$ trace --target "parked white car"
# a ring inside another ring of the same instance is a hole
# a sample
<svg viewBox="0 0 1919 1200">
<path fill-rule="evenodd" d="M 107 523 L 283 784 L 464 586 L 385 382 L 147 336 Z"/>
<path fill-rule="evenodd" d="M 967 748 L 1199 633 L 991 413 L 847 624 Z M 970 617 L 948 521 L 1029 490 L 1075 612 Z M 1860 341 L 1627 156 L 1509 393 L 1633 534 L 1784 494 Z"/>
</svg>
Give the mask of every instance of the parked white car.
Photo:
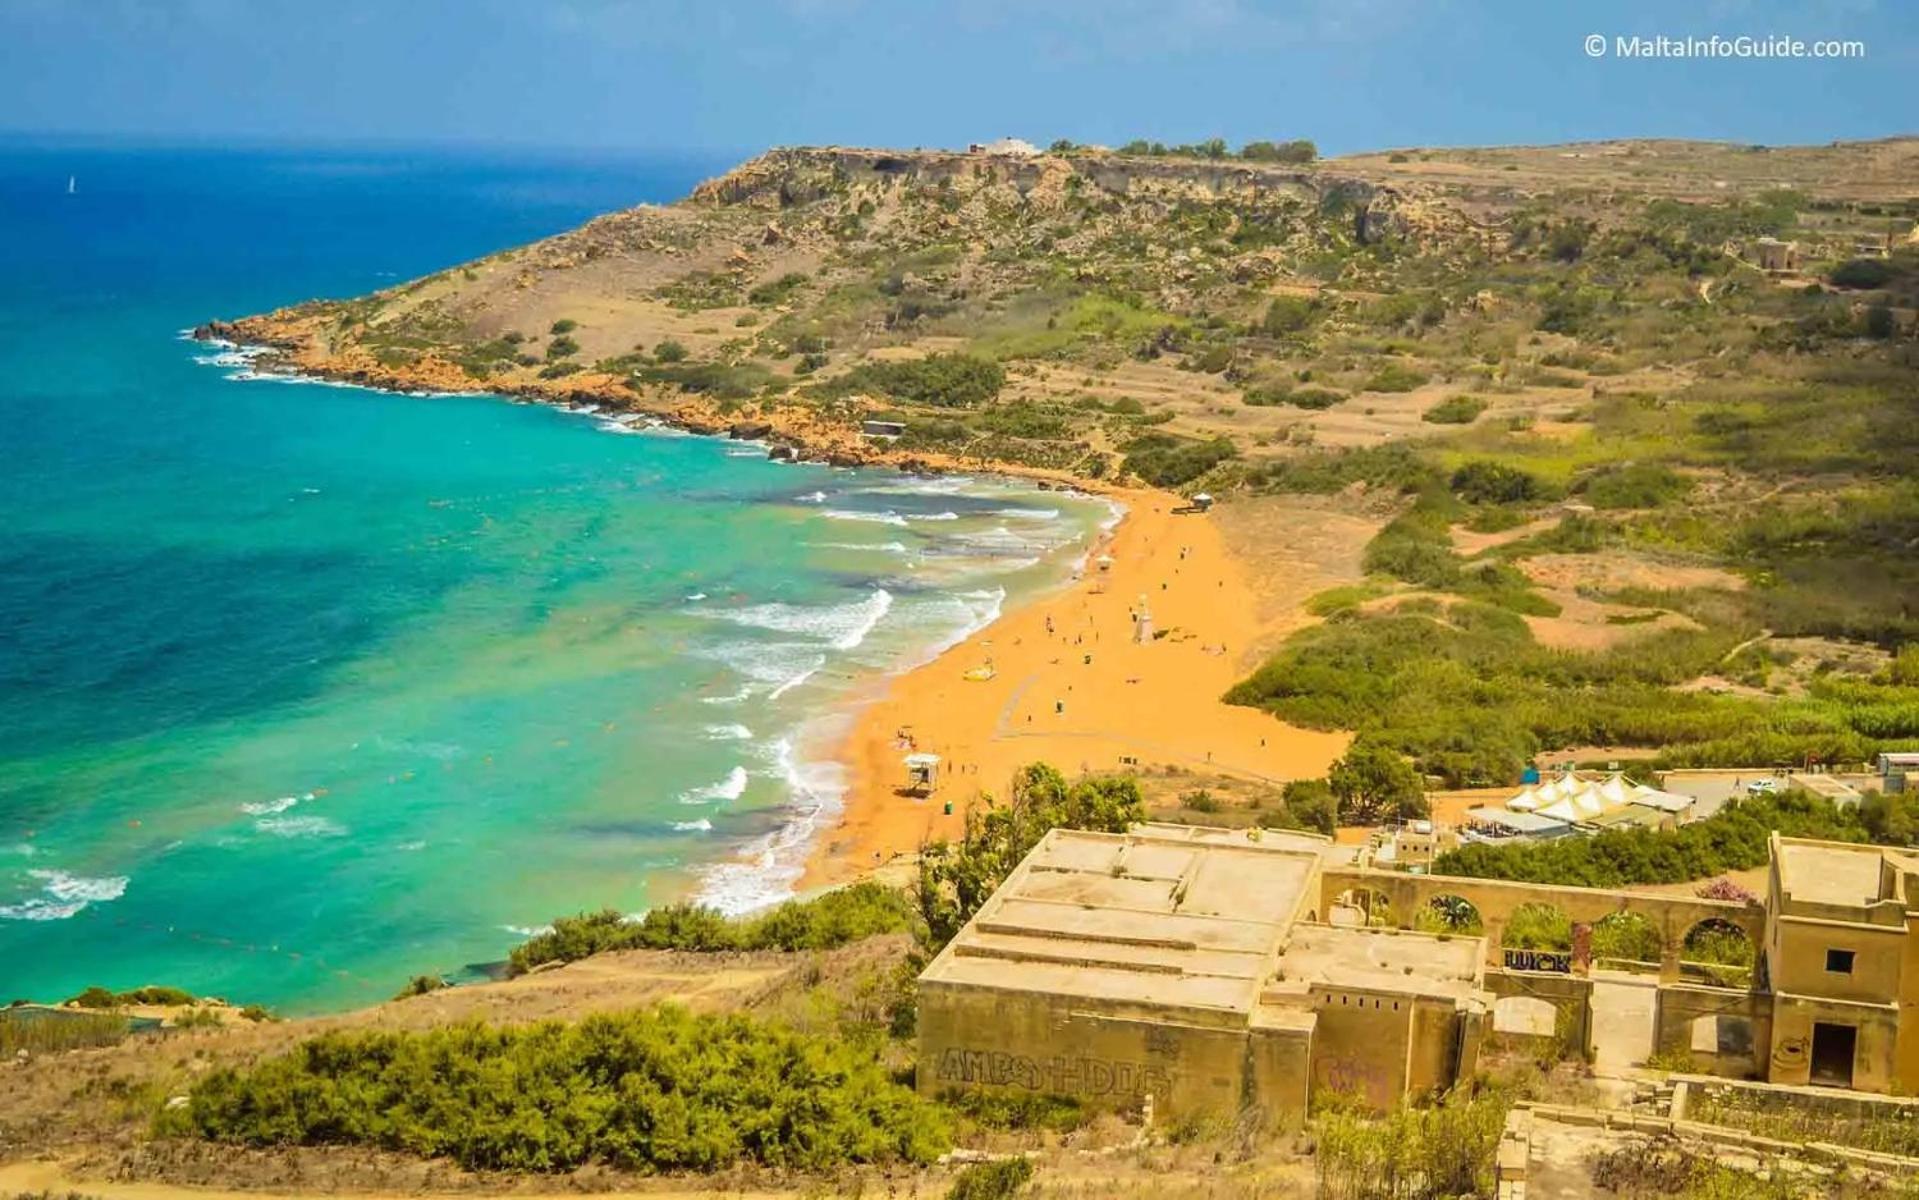
<svg viewBox="0 0 1919 1200">
<path fill-rule="evenodd" d="M 1777 794 L 1780 790 L 1780 781 L 1772 776 L 1753 780 L 1746 785 L 1746 791 L 1752 796 Z"/>
</svg>

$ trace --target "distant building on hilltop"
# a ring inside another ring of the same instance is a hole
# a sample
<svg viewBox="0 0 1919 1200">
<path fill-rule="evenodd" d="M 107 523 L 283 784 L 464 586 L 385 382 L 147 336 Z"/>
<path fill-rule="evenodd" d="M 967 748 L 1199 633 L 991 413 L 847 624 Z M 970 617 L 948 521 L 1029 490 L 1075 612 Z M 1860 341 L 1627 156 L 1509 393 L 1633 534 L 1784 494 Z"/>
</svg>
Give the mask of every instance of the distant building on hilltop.
<svg viewBox="0 0 1919 1200">
<path fill-rule="evenodd" d="M 1042 153 L 1038 147 L 1020 138 L 1006 137 L 987 143 L 971 143 L 968 147 L 968 153 L 1021 157 L 1033 157 Z"/>
</svg>

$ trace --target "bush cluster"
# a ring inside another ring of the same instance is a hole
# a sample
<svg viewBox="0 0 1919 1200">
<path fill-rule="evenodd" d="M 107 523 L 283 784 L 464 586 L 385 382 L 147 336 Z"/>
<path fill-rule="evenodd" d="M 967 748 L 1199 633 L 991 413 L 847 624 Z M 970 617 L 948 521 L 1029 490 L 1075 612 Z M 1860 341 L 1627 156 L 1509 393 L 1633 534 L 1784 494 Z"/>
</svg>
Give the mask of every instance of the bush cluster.
<svg viewBox="0 0 1919 1200">
<path fill-rule="evenodd" d="M 1161 487 L 1176 487 L 1195 480 L 1223 462 L 1236 457 L 1238 452 L 1230 439 L 1222 437 L 1203 442 L 1167 434 L 1151 433 L 1135 439 L 1127 445 L 1124 469 L 1147 483 Z"/>
<path fill-rule="evenodd" d="M 1021 770 L 1013 781 L 1009 804 L 974 805 L 967 810 L 964 834 L 958 842 L 935 841 L 922 852 L 916 902 L 929 942 L 937 948 L 951 940 L 1026 854 L 1051 830 L 1059 827 L 1121 833 L 1147 815 L 1137 782 L 1129 777 L 1086 777 L 1069 784 L 1055 768 L 1036 763 Z"/>
<path fill-rule="evenodd" d="M 628 1169 L 713 1171 L 742 1161 L 814 1171 L 851 1162 L 929 1162 L 948 1147 L 951 1138 L 939 1109 L 892 1080 L 872 1044 L 805 1035 L 738 1015 L 699 1015 L 670 1007 L 511 1027 L 469 1023 L 416 1032 L 347 1031 L 324 1034 L 250 1068 L 216 1070 L 193 1087 L 187 1106 L 161 1115 L 162 1132 L 192 1132 L 209 1139 L 255 1146 L 355 1144 L 455 1161 L 468 1169 L 563 1171 L 598 1162 Z"/>
<path fill-rule="evenodd" d="M 1005 384 L 1005 371 L 997 362 L 965 353 L 934 354 L 915 360 L 865 362 L 827 386 L 831 395 L 840 396 L 869 391 L 904 402 L 947 408 L 973 408 L 992 400 Z"/>
<path fill-rule="evenodd" d="M 1293 636 L 1267 664 L 1228 693 L 1229 701 L 1268 708 L 1285 720 L 1314 728 L 1356 730 L 1413 757 L 1421 770 L 1456 786 L 1510 785 L 1541 750 L 1580 745 L 1627 745 L 1660 748 L 1664 766 L 1736 766 L 1863 761 L 1878 751 L 1919 740 L 1919 690 L 1889 683 L 1816 681 L 1805 698 L 1772 700 L 1669 689 L 1715 669 L 1727 651 L 1746 635 L 1742 629 L 1660 632 L 1609 652 L 1583 653 L 1542 648 L 1518 616 L 1482 603 L 1456 602 L 1432 612 L 1340 613 Z"/>
<path fill-rule="evenodd" d="M 689 903 L 654 908 L 636 921 L 613 909 L 558 918 L 550 931 L 537 935 L 513 949 L 507 963 L 510 975 L 519 975 L 548 962 L 571 962 L 605 951 L 636 949 L 679 950 L 702 952 L 781 950 L 790 952 L 832 949 L 874 935 L 904 931 L 911 919 L 911 907 L 903 893 L 873 881 L 864 881 L 805 900 L 789 901 L 763 913 L 745 917 L 729 917 L 712 908 Z"/>
</svg>

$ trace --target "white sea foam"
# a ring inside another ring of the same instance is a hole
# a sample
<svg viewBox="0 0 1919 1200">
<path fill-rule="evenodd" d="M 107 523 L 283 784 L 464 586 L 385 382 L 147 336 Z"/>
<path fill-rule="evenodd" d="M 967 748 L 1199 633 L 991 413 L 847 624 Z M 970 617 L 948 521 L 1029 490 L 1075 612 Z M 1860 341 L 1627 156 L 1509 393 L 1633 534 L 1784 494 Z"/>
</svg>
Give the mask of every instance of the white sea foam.
<svg viewBox="0 0 1919 1200">
<path fill-rule="evenodd" d="M 737 801 L 744 793 L 749 781 L 749 774 L 743 766 L 735 765 L 724 778 L 714 783 L 690 789 L 679 796 L 681 804 L 702 804 L 714 801 Z"/>
<path fill-rule="evenodd" d="M 30 843 L 21 842 L 8 847 L 7 852 L 25 857 L 33 857 L 37 852 L 36 848 Z"/>
<path fill-rule="evenodd" d="M 807 543 L 810 548 L 852 551 L 862 551 L 900 555 L 904 555 L 910 552 L 910 548 L 904 543 L 896 541 L 881 543 L 840 543 L 836 542 L 820 543 Z"/>
<path fill-rule="evenodd" d="M 32 869 L 26 873 L 41 884 L 40 894 L 28 897 L 15 904 L 0 906 L 0 919 L 34 921 L 62 920 L 76 915 L 91 904 L 107 902 L 121 898 L 130 880 L 125 876 L 86 877 L 55 869 Z"/>
<path fill-rule="evenodd" d="M 906 514 L 905 518 L 907 521 L 922 522 L 951 521 L 960 519 L 957 512 L 948 510 L 936 513 L 914 514 Z"/>
<path fill-rule="evenodd" d="M 713 828 L 710 821 L 702 818 L 695 820 L 672 822 L 672 829 L 677 832 L 708 832 Z"/>
<path fill-rule="evenodd" d="M 686 602 L 696 602 L 704 600 L 708 598 L 707 593 L 697 591 L 685 596 Z"/>
<path fill-rule="evenodd" d="M 1056 520 L 1060 514 L 1058 508 L 1033 508 L 1016 506 L 995 510 L 998 516 L 1023 519 L 1046 520 Z"/>
<path fill-rule="evenodd" d="M 815 660 L 814 665 L 783 681 L 769 693 L 769 700 L 776 701 L 791 690 L 806 683 L 824 664 L 824 657 Z"/>
<path fill-rule="evenodd" d="M 553 926 L 549 925 L 533 926 L 524 926 L 505 924 L 499 927 L 506 932 L 525 939 L 541 936 L 553 932 Z"/>
<path fill-rule="evenodd" d="M 263 817 L 254 823 L 256 830 L 284 838 L 334 837 L 342 836 L 347 832 L 344 827 L 327 818 L 314 816 L 288 817 L 284 816 Z"/>
<path fill-rule="evenodd" d="M 737 458 L 762 457 L 765 453 L 764 449 L 744 448 L 732 448 L 725 452 L 725 457 Z"/>
<path fill-rule="evenodd" d="M 271 816 L 286 812 L 305 800 L 313 799 L 312 793 L 301 796 L 287 796 L 265 801 L 247 802 L 238 806 L 240 812 L 257 817 Z"/>
<path fill-rule="evenodd" d="M 707 725 L 703 733 L 708 740 L 750 740 L 754 734 L 745 724 L 729 724 Z"/>
<path fill-rule="evenodd" d="M 792 738 L 781 738 L 774 749 L 777 769 L 787 786 L 789 818 L 776 829 L 746 845 L 735 860 L 706 866 L 697 872 L 702 882 L 696 900 L 730 914 L 751 912 L 790 898 L 803 871 L 807 853 L 814 836 L 829 824 L 839 810 L 845 786 L 842 769 L 834 762 L 803 762 L 799 758 Z"/>
<path fill-rule="evenodd" d="M 816 491 L 798 496 L 795 499 L 800 502 L 811 503 L 821 503 L 825 501 L 826 497 L 825 491 Z"/>
<path fill-rule="evenodd" d="M 710 615 L 741 625 L 816 638 L 841 651 L 855 649 L 887 614 L 893 603 L 893 595 L 884 588 L 876 588 L 864 600 L 843 605 L 819 607 L 793 605 L 775 602 L 716 612 Z"/>
<path fill-rule="evenodd" d="M 740 703 L 750 696 L 750 690 L 742 688 L 731 693 L 715 696 L 700 697 L 701 702 L 710 705 L 728 705 Z"/>
<path fill-rule="evenodd" d="M 829 509 L 822 514 L 827 518 L 834 520 L 886 524 L 903 528 L 907 523 L 907 518 L 893 511 L 871 512 L 851 510 Z"/>
<path fill-rule="evenodd" d="M 959 476 L 940 476 L 917 479 L 861 489 L 869 494 L 896 494 L 938 496 L 961 493 L 975 482 L 974 478 Z"/>
</svg>

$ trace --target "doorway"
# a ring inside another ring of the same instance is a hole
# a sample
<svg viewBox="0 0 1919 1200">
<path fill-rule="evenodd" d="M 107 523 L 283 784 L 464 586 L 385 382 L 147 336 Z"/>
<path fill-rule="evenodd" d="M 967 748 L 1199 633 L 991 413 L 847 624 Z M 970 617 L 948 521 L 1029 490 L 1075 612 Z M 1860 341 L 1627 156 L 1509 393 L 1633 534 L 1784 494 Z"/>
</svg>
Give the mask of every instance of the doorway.
<svg viewBox="0 0 1919 1200">
<path fill-rule="evenodd" d="M 1811 1055 L 1811 1083 L 1849 1088 L 1852 1084 L 1857 1032 L 1854 1026 L 1814 1022 Z"/>
</svg>

